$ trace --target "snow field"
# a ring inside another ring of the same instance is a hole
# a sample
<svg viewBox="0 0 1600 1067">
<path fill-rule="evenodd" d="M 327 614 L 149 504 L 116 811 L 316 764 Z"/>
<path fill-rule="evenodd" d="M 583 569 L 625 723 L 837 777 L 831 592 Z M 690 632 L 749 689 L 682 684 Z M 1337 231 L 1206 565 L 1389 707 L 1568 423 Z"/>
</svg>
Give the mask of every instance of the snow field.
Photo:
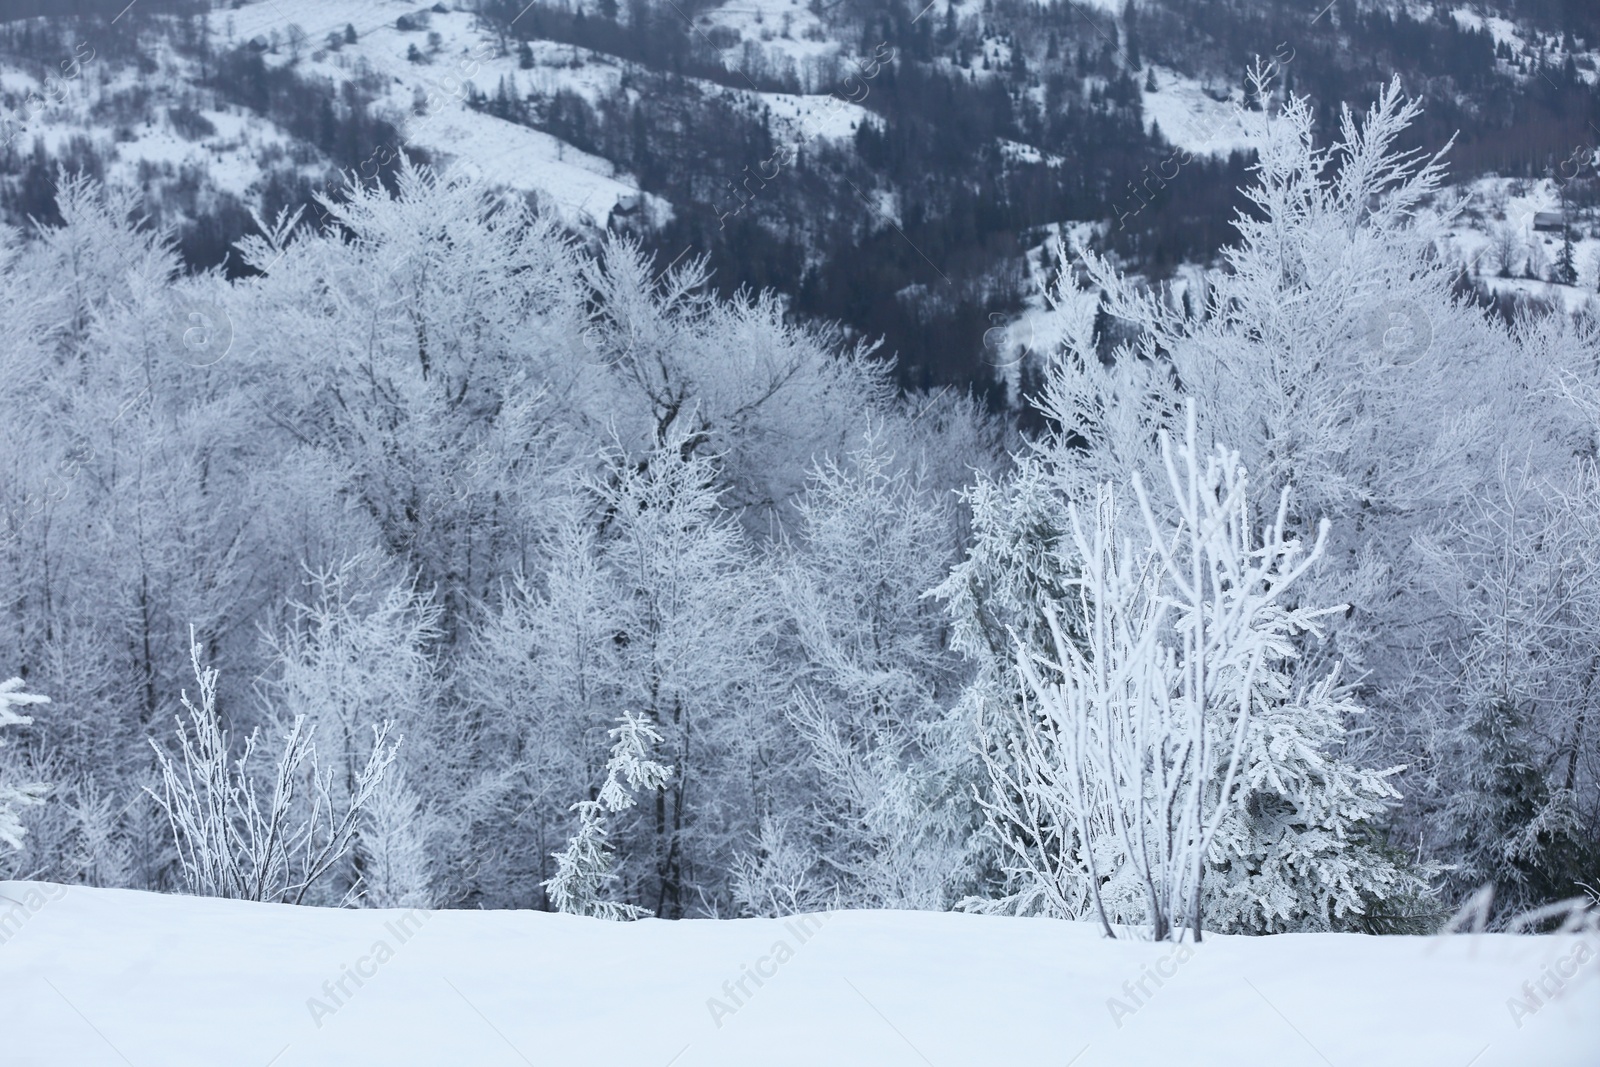
<svg viewBox="0 0 1600 1067">
<path fill-rule="evenodd" d="M 835 912 L 789 919 L 615 923 L 540 912 L 330 910 L 11 881 L 0 887 L 0 1018 L 8 1065 L 205 1065 L 625 1063 L 651 1065 L 921 1065 L 1014 1064 L 1377 1067 L 1593 1066 L 1600 1053 L 1600 937 L 1479 935 L 1429 939 L 1348 935 L 1212 936 L 1197 947 L 1106 940 L 1092 924 L 915 912 Z"/>
<path fill-rule="evenodd" d="M 1141 90 L 1143 110 L 1148 124 L 1157 125 L 1166 141 L 1190 154 L 1226 156 L 1231 151 L 1249 148 L 1250 140 L 1236 112 L 1238 93 L 1230 88 L 1227 99 L 1219 101 L 1207 91 L 1208 87 L 1201 82 L 1158 66 L 1155 71 L 1157 91 Z"/>
<path fill-rule="evenodd" d="M 1536 213 L 1560 211 L 1560 188 L 1552 178 L 1535 181 L 1491 177 L 1476 180 L 1461 187 L 1467 207 L 1445 239 L 1445 256 L 1478 272 L 1483 282 L 1496 292 L 1518 292 L 1559 303 L 1572 313 L 1581 312 L 1600 291 L 1600 230 L 1594 230 L 1580 218 L 1574 217 L 1574 263 L 1578 274 L 1576 286 L 1569 286 L 1523 277 L 1530 262 L 1542 279 L 1556 262 L 1562 245 L 1560 233 L 1535 230 Z M 1512 278 L 1499 277 L 1501 242 L 1508 239 L 1512 260 Z M 1594 165 L 1586 158 L 1578 160 L 1587 169 Z"/>
</svg>

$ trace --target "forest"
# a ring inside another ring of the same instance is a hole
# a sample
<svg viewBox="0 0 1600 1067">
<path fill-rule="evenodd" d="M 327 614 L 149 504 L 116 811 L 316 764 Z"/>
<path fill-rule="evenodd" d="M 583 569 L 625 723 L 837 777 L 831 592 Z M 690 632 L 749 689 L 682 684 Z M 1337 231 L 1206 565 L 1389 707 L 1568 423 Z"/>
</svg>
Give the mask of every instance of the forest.
<svg viewBox="0 0 1600 1067">
<path fill-rule="evenodd" d="M 1317 105 L 1257 72 L 1250 169 L 1219 270 L 1176 309 L 1103 254 L 1059 245 L 1046 299 L 1065 340 L 1042 356 L 1037 433 L 1021 434 L 972 392 L 900 388 L 895 364 L 850 330 L 796 318 L 773 290 L 718 291 L 705 253 L 668 262 L 625 232 L 581 242 L 538 204 L 402 155 L 386 180 L 315 195 L 318 225 L 301 206 L 254 213 L 234 271 L 186 269 L 172 231 L 150 224 L 134 195 L 59 169 L 50 217 L 0 232 L 0 366 L 10 413 L 0 424 L 0 811 L 0 876 L 334 906 L 547 909 L 613 918 L 773 916 L 827 908 L 961 909 L 1145 927 L 1151 936 L 1338 930 L 1429 933 L 1491 886 L 1497 923 L 1600 886 L 1600 325 L 1590 314 L 1495 316 L 1467 298 L 1435 248 L 1450 217 L 1417 209 L 1438 199 L 1449 158 L 1411 148 L 1421 106 L 1394 82 L 1324 135 Z"/>
</svg>

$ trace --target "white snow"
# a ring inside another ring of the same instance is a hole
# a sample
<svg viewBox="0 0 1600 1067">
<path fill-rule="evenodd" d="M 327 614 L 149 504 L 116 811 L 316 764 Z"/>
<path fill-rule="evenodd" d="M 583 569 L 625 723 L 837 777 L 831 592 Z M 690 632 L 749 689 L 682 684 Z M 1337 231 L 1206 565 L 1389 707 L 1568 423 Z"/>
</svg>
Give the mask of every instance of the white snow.
<svg viewBox="0 0 1600 1067">
<path fill-rule="evenodd" d="M 1485 17 L 1465 7 L 1459 7 L 1450 12 L 1461 28 L 1471 30 L 1482 30 L 1487 26 L 1497 46 L 1502 43 L 1508 44 L 1514 53 L 1520 54 L 1526 46 L 1515 24 L 1501 17 Z"/>
<path fill-rule="evenodd" d="M 840 95 L 799 95 L 776 93 L 744 93 L 744 97 L 770 109 L 774 140 L 780 143 L 804 144 L 816 138 L 839 140 L 850 138 L 859 124 L 864 121 L 882 127 L 881 117 Z"/>
<path fill-rule="evenodd" d="M 772 57 L 784 57 L 803 69 L 806 62 L 841 54 L 841 44 L 827 29 L 820 18 L 799 0 L 730 0 L 701 14 L 696 21 L 698 32 L 705 33 L 715 26 L 738 32 L 740 41 L 724 51 L 723 58 L 730 69 L 737 69 L 742 62 L 746 44 L 753 44 Z"/>
<path fill-rule="evenodd" d="M 1064 164 L 1064 159 L 1059 155 L 1043 153 L 1035 146 L 1003 138 L 998 141 L 1002 154 L 1009 159 L 1028 164 L 1044 164 L 1050 167 L 1058 167 Z"/>
<path fill-rule="evenodd" d="M 301 78 L 324 78 L 336 86 L 366 73 L 381 86 L 373 109 L 398 119 L 402 137 L 440 161 L 513 189 L 535 191 L 570 224 L 602 225 L 615 205 L 643 200 L 657 224 L 670 220 L 672 207 L 659 197 L 642 193 L 632 175 L 551 135 L 474 111 L 464 103 L 469 87 L 492 96 L 503 78 L 513 93 L 570 91 L 593 103 L 616 91 L 632 63 L 552 41 L 530 41 L 534 67 L 522 70 L 514 48 L 499 56 L 497 39 L 467 11 L 436 12 L 424 4 L 393 0 L 247 0 L 239 7 L 215 13 L 210 22 L 219 47 L 232 48 L 259 37 L 278 46 L 262 58 L 274 66 L 293 66 Z M 697 19 L 702 32 L 719 25 L 735 30 L 783 63 L 792 63 L 811 95 L 762 92 L 691 79 L 701 92 L 724 97 L 754 114 L 769 113 L 775 143 L 793 147 L 817 139 L 848 139 L 862 122 L 881 121 L 853 100 L 872 80 L 860 65 L 831 66 L 846 49 L 820 32 L 820 22 L 806 7 L 791 0 L 733 0 Z M 163 69 L 154 109 L 190 101 L 218 127 L 218 133 L 187 142 L 164 122 L 135 124 L 116 149 L 108 172 L 118 184 L 137 185 L 141 161 L 177 168 L 189 163 L 207 168 L 211 187 L 248 198 L 265 174 L 262 154 L 297 149 L 292 138 L 266 118 L 208 107 L 209 94 L 190 85 L 199 78 L 195 63 L 158 41 L 156 56 Z M 92 87 L 80 77 L 63 79 L 59 97 L 37 105 L 16 132 L 23 145 L 38 135 L 54 150 L 76 134 L 105 132 L 87 117 Z M 22 94 L 40 87 L 27 72 L 0 68 L 0 85 Z M 427 10 L 426 30 L 400 31 L 395 19 Z M 349 23 L 358 39 L 336 51 L 325 48 L 329 34 L 340 34 Z M 329 163 L 311 151 L 301 173 L 319 179 Z M 140 80 L 131 69 L 119 70 L 111 86 L 129 89 Z M 291 26 L 304 30 L 306 40 L 296 59 L 289 43 Z M 412 45 L 429 54 L 427 63 L 412 63 L 406 55 Z M 730 69 L 737 67 L 742 46 L 727 50 Z M 412 115 L 418 99 L 428 100 L 428 115 Z M 98 80 L 98 59 L 83 65 Z M 750 160 L 751 173 L 759 172 L 764 161 Z M 787 18 L 792 37 L 780 34 Z"/>
<path fill-rule="evenodd" d="M 272 0 L 230 12 L 237 39 L 247 40 L 298 24 L 308 33 L 307 55 L 300 60 L 305 74 L 320 73 L 341 82 L 352 57 L 358 57 L 391 82 L 386 104 L 395 112 L 406 113 L 419 89 L 436 100 L 432 116 L 408 121 L 401 131 L 411 142 L 488 180 L 515 189 L 536 190 L 564 217 L 574 221 L 603 221 L 620 198 L 639 196 L 636 185 L 607 161 L 562 143 L 556 137 L 470 110 L 463 100 L 467 82 L 490 94 L 502 76 L 528 84 L 529 72 L 519 71 L 515 53 L 496 57 L 487 46 L 490 38 L 476 27 L 474 16 L 464 11 L 430 12 L 428 30 L 404 32 L 394 28 L 397 17 L 426 9 L 426 5 L 360 0 L 329 4 L 324 0 Z M 618 73 L 612 64 L 587 64 L 583 67 L 564 69 L 561 85 L 593 98 L 613 83 Z M 308 55 L 332 32 L 342 31 L 347 23 L 357 28 L 358 42 L 316 64 Z M 429 32 L 440 34 L 440 51 L 426 64 L 409 63 L 405 55 L 410 44 L 426 50 Z M 287 46 L 280 46 L 280 54 L 268 61 L 288 62 Z M 560 48 L 563 61 L 572 59 L 573 49 Z"/>
<path fill-rule="evenodd" d="M 1600 938 L 1487 935 L 1435 939 L 1346 935 L 1212 936 L 1181 959 L 1172 946 L 1104 939 L 1091 924 L 911 912 L 839 912 L 807 919 L 617 923 L 537 912 L 327 910 L 13 882 L 0 885 L 0 1022 L 8 1067 L 121 1064 L 169 1067 L 452 1064 L 825 1065 L 1118 1065 L 1410 1067 L 1590 1067 L 1600 1061 Z M 1507 1003 L 1560 971 L 1570 972 L 1557 996 L 1514 1019 Z"/>
<path fill-rule="evenodd" d="M 1158 125 L 1167 142 L 1192 154 L 1222 155 L 1249 147 L 1250 141 L 1236 111 L 1236 92 L 1229 87 L 1226 99 L 1218 101 L 1211 93 L 1222 95 L 1223 89 L 1209 86 L 1166 68 L 1156 67 L 1155 71 L 1157 90 L 1152 92 L 1141 90 L 1143 109 L 1147 121 Z"/>
<path fill-rule="evenodd" d="M 1443 250 L 1447 259 L 1474 267 L 1482 281 L 1495 292 L 1517 292 L 1555 302 L 1572 314 L 1584 310 L 1600 290 L 1600 231 L 1585 224 L 1580 214 L 1574 218 L 1574 259 L 1578 274 L 1577 285 L 1569 286 L 1523 277 L 1530 255 L 1534 256 L 1536 269 L 1544 275 L 1555 262 L 1561 247 L 1560 234 L 1535 230 L 1534 221 L 1537 212 L 1559 212 L 1560 192 L 1554 179 L 1530 180 L 1487 177 L 1464 184 L 1459 190 L 1465 197 L 1466 208 L 1446 237 Z M 1505 229 L 1514 235 L 1512 278 L 1500 277 L 1494 244 L 1496 232 Z M 1572 157 L 1575 173 L 1593 174 L 1592 161 L 1584 152 Z"/>
</svg>

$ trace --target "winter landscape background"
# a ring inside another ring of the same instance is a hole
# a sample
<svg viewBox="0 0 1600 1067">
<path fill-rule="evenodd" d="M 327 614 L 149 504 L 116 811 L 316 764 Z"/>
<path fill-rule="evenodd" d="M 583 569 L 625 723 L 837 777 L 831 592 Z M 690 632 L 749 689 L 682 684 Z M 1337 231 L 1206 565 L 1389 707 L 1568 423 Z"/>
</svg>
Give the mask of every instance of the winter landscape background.
<svg viewBox="0 0 1600 1067">
<path fill-rule="evenodd" d="M 1600 1044 L 1600 194 L 1600 15 L 1576 0 L 1468 5 L 1230 0 L 657 3 L 83 0 L 0 6 L 0 592 L 0 1031 L 19 1063 L 522 1062 L 539 1059 L 821 1062 L 1595 1063 Z"/>
</svg>

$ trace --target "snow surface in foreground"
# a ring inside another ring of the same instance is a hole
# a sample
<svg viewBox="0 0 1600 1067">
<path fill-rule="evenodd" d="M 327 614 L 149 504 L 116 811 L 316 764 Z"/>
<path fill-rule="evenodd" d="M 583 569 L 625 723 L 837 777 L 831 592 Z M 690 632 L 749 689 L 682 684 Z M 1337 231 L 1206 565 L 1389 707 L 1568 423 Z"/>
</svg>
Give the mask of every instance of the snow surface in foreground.
<svg viewBox="0 0 1600 1067">
<path fill-rule="evenodd" d="M 0 1020 L 0 1059 L 7 1067 L 362 1064 L 429 1065 L 605 1064 L 688 1067 L 713 1064 L 830 1065 L 1249 1065 L 1337 1067 L 1600 1064 L 1600 938 L 1488 935 L 1440 939 L 1315 935 L 1209 939 L 1196 949 L 1106 940 L 1089 924 L 908 912 L 839 912 L 804 919 L 614 923 L 534 912 L 396 912 L 317 909 L 0 881 Z M 1565 971 L 1560 996 L 1512 1016 L 1542 980 L 1550 989 Z"/>
</svg>

